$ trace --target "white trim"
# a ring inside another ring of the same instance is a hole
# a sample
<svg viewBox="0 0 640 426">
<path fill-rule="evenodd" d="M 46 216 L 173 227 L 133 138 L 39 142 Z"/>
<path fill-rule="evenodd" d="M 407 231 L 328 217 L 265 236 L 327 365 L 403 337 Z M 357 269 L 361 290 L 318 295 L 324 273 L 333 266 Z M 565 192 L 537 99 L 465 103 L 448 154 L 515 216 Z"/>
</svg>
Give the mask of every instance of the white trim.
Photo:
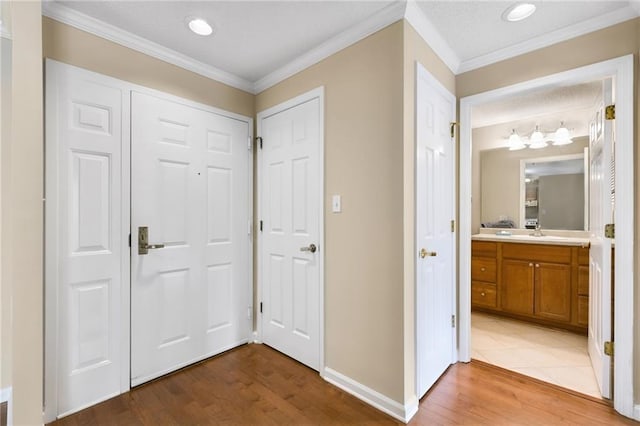
<svg viewBox="0 0 640 426">
<path fill-rule="evenodd" d="M 182 68 L 241 90 L 253 93 L 253 83 L 237 76 L 204 63 L 178 52 L 99 20 L 84 14 L 54 1 L 43 1 L 42 6 L 42 14 L 47 17 L 124 46 Z"/>
<path fill-rule="evenodd" d="M 457 74 L 461 74 L 476 69 L 520 55 L 555 44 L 611 26 L 638 17 L 640 13 L 636 8 L 627 5 L 626 7 L 565 27 L 527 40 L 462 62 L 457 70 Z"/>
<path fill-rule="evenodd" d="M 270 116 L 314 99 L 319 99 L 319 129 L 318 166 L 319 180 L 318 197 L 319 221 L 318 252 L 319 278 L 319 369 L 320 376 L 324 376 L 325 372 L 324 329 L 325 314 L 324 303 L 325 283 L 324 279 L 325 273 L 324 269 L 325 259 L 325 237 L 324 230 L 325 214 L 324 201 L 325 197 L 324 168 L 325 135 L 324 131 L 325 121 L 325 113 L 324 86 L 321 86 L 257 113 L 256 119 L 257 123 L 257 135 L 260 136 L 262 131 L 262 120 Z M 261 259 L 262 241 L 260 230 L 257 234 L 257 282 L 256 289 L 258 308 L 262 298 L 263 272 Z M 261 149 L 256 146 L 258 152 L 257 165 L 257 217 L 261 218 L 262 196 L 262 188 L 261 184 L 263 171 L 262 164 L 263 158 Z M 262 316 L 258 309 L 257 315 L 261 315 L 257 319 L 256 324 L 257 342 L 263 342 Z"/>
<path fill-rule="evenodd" d="M 428 18 L 422 9 L 417 5 L 415 0 L 408 0 L 405 16 L 406 21 L 410 24 L 427 44 L 433 49 L 436 54 L 447 66 L 455 75 L 460 67 L 461 62 L 458 56 L 445 39 L 441 35 Z"/>
<path fill-rule="evenodd" d="M 640 404 L 636 404 L 634 407 L 633 415 L 633 419 L 640 421 Z"/>
<path fill-rule="evenodd" d="M 407 424 L 418 411 L 419 402 L 415 397 L 408 403 L 403 405 L 374 390 L 326 366 L 325 371 L 324 379 L 328 382 L 383 412 Z"/>
<path fill-rule="evenodd" d="M 475 106 L 525 91 L 551 85 L 572 84 L 615 76 L 616 117 L 615 124 L 616 138 L 616 198 L 615 221 L 618 231 L 616 237 L 615 268 L 616 283 L 615 290 L 615 310 L 614 325 L 616 340 L 614 367 L 614 409 L 628 417 L 634 416 L 634 348 L 634 328 L 627 325 L 638 321 L 634 316 L 634 278 L 635 266 L 634 237 L 635 233 L 634 218 L 634 135 L 633 130 L 634 58 L 632 54 L 618 58 L 555 74 L 460 99 L 461 138 L 460 143 L 460 238 L 459 264 L 460 284 L 460 361 L 468 361 L 470 357 L 470 322 L 471 206 L 471 110 Z"/>
<path fill-rule="evenodd" d="M 12 387 L 8 387 L 0 389 L 0 403 L 5 402 L 9 402 L 11 399 L 12 391 Z"/>
<path fill-rule="evenodd" d="M 352 26 L 343 32 L 335 36 L 328 39 L 318 46 L 308 51 L 285 65 L 256 81 L 254 85 L 254 93 L 259 93 L 296 74 L 347 47 L 384 28 L 392 23 L 402 19 L 405 11 L 405 5 L 403 1 L 393 3 L 361 22 Z"/>
</svg>

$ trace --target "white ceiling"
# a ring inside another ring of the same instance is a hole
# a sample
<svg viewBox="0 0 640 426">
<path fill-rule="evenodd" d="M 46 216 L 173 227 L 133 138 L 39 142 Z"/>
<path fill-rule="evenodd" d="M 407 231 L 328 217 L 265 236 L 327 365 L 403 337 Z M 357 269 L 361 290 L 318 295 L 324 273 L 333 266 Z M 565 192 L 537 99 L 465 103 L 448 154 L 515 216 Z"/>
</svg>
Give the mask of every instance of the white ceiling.
<svg viewBox="0 0 640 426">
<path fill-rule="evenodd" d="M 539 9 L 531 18 L 519 23 L 508 23 L 501 20 L 501 14 L 514 1 L 445 1 L 367 0 L 211 1 L 124 1 L 120 0 L 82 1 L 45 0 L 43 14 L 75 26 L 248 91 L 258 92 L 399 19 L 404 16 L 429 43 L 455 73 L 481 66 L 638 16 L 640 12 L 640 0 L 622 1 L 533 1 Z M 214 35 L 209 37 L 196 36 L 187 29 L 185 21 L 190 15 L 208 19 L 216 29 Z"/>
</svg>

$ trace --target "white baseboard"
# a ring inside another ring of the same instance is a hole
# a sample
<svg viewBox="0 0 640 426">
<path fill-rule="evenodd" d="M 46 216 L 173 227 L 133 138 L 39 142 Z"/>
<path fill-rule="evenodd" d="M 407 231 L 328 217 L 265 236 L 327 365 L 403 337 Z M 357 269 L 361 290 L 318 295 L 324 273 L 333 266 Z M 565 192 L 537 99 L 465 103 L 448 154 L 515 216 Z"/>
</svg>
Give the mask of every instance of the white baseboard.
<svg viewBox="0 0 640 426">
<path fill-rule="evenodd" d="M 640 421 L 640 404 L 636 404 L 634 405 L 633 414 L 633 419 L 637 421 Z"/>
<path fill-rule="evenodd" d="M 257 331 L 254 331 L 252 334 L 252 342 L 255 343 L 262 343 L 259 338 Z"/>
<path fill-rule="evenodd" d="M 403 422 L 408 423 L 418 410 L 418 400 L 415 399 L 404 405 L 403 405 L 372 389 L 328 367 L 325 367 L 323 378 L 327 381 L 370 405 Z"/>
</svg>

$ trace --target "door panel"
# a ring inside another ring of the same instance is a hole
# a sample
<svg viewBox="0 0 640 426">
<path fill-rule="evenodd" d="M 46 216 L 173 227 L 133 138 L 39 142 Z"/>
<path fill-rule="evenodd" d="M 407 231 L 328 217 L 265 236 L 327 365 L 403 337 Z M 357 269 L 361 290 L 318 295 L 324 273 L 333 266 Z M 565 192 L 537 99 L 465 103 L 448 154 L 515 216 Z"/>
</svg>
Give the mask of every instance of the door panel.
<svg viewBox="0 0 640 426">
<path fill-rule="evenodd" d="M 267 344 L 316 370 L 320 369 L 320 283 L 319 252 L 301 251 L 313 244 L 318 248 L 320 239 L 320 203 L 322 183 L 320 179 L 321 127 L 321 103 L 318 96 L 287 109 L 259 118 L 263 143 L 261 154 L 262 183 L 261 188 L 261 207 L 263 227 L 260 257 L 262 289 L 262 340 Z"/>
<path fill-rule="evenodd" d="M 611 398 L 611 357 L 603 353 L 604 342 L 612 340 L 611 308 L 611 241 L 604 236 L 604 226 L 608 223 L 613 223 L 614 215 L 613 211 L 614 191 L 612 175 L 613 170 L 612 163 L 614 139 L 612 120 L 604 120 L 604 106 L 612 104 L 612 80 L 603 80 L 603 102 L 596 114 L 591 126 L 590 151 L 590 222 L 589 281 L 588 349 L 591 360 L 601 393 L 604 398 Z"/>
<path fill-rule="evenodd" d="M 152 96 L 134 92 L 132 99 L 132 384 L 136 385 L 203 358 L 247 341 L 251 325 L 246 311 L 250 305 L 250 236 L 246 234 L 249 218 L 249 174 L 250 154 L 247 150 L 248 123 Z M 150 244 L 162 243 L 165 247 L 149 250 L 148 254 L 139 254 L 136 239 L 139 227 L 148 226 Z"/>
<path fill-rule="evenodd" d="M 542 263 L 535 263 L 535 305 L 534 310 L 536 316 L 552 319 L 558 321 L 571 322 L 571 265 L 565 265 Z"/>
<path fill-rule="evenodd" d="M 505 259 L 502 264 L 501 306 L 504 311 L 529 315 L 533 315 L 534 299 L 534 264 L 531 262 Z"/>
<path fill-rule="evenodd" d="M 418 66 L 416 121 L 417 131 L 416 188 L 416 227 L 418 251 L 424 250 L 424 256 L 418 255 L 416 260 L 417 338 L 417 372 L 419 397 L 423 395 L 454 360 L 455 337 L 453 325 L 454 303 L 454 234 L 450 223 L 455 217 L 454 203 L 455 185 L 455 163 L 454 142 L 450 133 L 450 123 L 455 121 L 455 98 L 441 86 L 422 67 Z"/>
<path fill-rule="evenodd" d="M 47 366 L 56 370 L 57 388 L 46 397 L 57 395 L 57 401 L 47 400 L 48 405 L 57 407 L 48 416 L 62 416 L 119 394 L 123 386 L 121 382 L 123 338 L 121 330 L 123 284 L 122 279 L 122 257 L 126 238 L 121 215 L 123 192 L 121 177 L 122 172 L 123 116 L 129 95 L 113 80 L 81 70 L 48 62 L 47 67 L 48 102 L 47 109 L 47 194 L 46 215 L 47 265 L 46 287 L 56 284 L 54 294 L 47 288 L 47 295 L 56 294 L 57 330 L 51 330 L 47 324 L 47 337 L 58 335 L 57 353 L 46 357 L 57 357 L 57 366 Z"/>
</svg>

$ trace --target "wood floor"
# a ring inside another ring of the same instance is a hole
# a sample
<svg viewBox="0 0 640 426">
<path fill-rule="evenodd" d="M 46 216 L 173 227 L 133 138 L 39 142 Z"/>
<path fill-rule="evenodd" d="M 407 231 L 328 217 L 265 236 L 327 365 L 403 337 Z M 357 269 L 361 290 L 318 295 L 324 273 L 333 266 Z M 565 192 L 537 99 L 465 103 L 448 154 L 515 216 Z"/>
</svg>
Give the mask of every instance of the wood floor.
<svg viewBox="0 0 640 426">
<path fill-rule="evenodd" d="M 324 381 L 317 373 L 264 345 L 246 345 L 194 366 L 134 389 L 130 392 L 57 421 L 54 425 L 197 425 L 392 425 L 401 423 Z M 639 424 L 616 414 L 607 404 L 570 393 L 540 382 L 478 362 L 453 365 L 421 402 L 419 410 L 409 425 L 592 425 Z"/>
</svg>

